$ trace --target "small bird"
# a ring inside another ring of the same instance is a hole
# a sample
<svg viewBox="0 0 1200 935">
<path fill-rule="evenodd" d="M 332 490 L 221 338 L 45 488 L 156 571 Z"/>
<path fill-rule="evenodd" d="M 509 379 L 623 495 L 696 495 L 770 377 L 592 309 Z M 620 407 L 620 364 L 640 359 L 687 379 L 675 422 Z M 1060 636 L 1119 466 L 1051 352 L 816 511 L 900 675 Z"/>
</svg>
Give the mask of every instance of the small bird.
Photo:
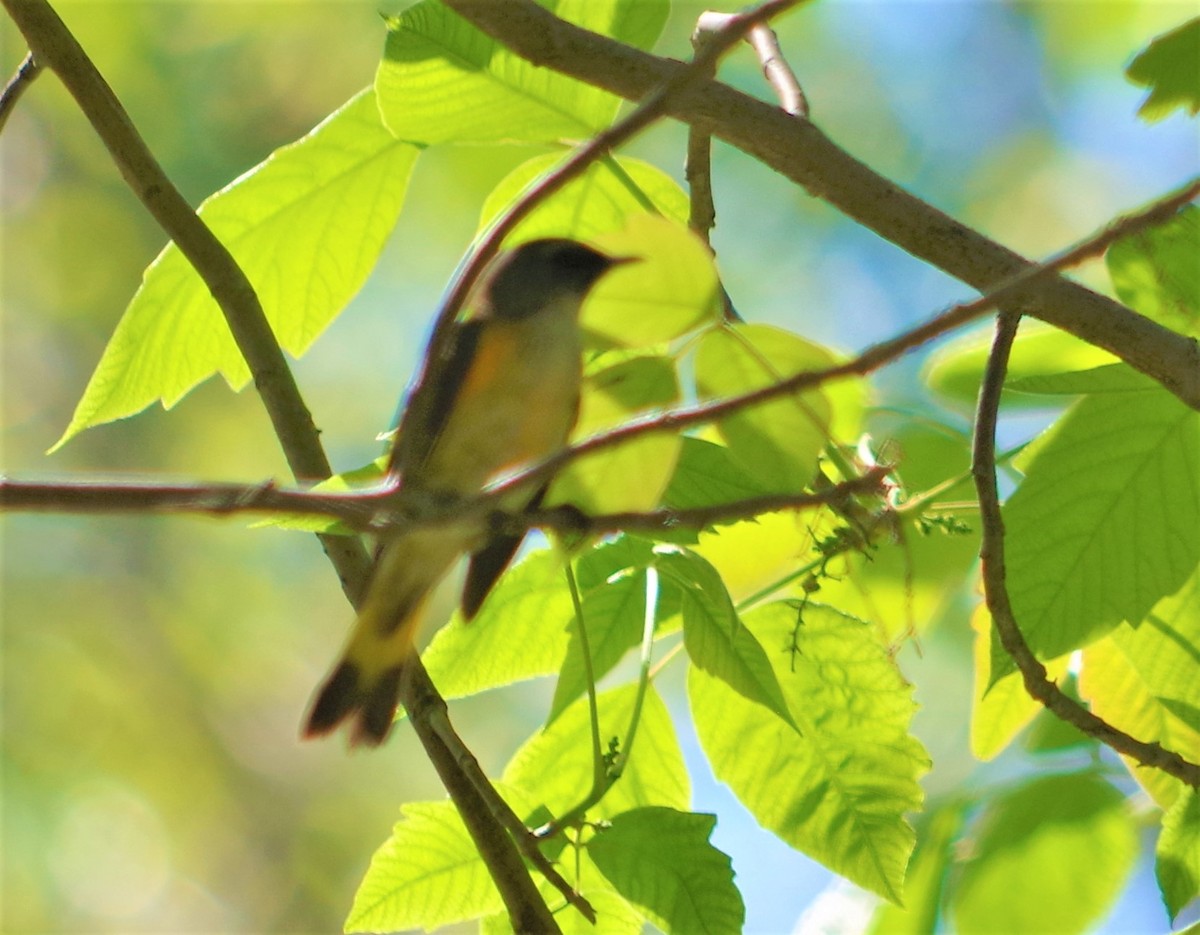
<svg viewBox="0 0 1200 935">
<path fill-rule="evenodd" d="M 579 311 L 590 289 L 608 270 L 631 259 L 610 257 L 582 243 L 565 239 L 541 239 L 525 243 L 493 260 L 466 301 L 471 317 L 453 324 L 446 354 L 425 361 L 421 389 L 412 395 L 393 448 L 391 473 L 400 478 L 401 490 L 438 500 L 474 496 L 491 480 L 522 465 L 535 463 L 565 446 L 578 414 L 582 365 Z M 342 659 L 316 694 L 303 736 L 322 736 L 349 719 L 351 744 L 379 745 L 388 735 L 397 709 L 401 675 L 429 596 L 461 555 L 471 554 L 461 604 L 465 618 L 473 617 L 519 547 L 523 535 L 488 536 L 485 522 L 477 517 L 408 531 L 380 542 L 372 578 Z M 539 489 L 513 490 L 499 506 L 506 511 L 521 511 L 542 498 L 545 483 Z"/>
</svg>

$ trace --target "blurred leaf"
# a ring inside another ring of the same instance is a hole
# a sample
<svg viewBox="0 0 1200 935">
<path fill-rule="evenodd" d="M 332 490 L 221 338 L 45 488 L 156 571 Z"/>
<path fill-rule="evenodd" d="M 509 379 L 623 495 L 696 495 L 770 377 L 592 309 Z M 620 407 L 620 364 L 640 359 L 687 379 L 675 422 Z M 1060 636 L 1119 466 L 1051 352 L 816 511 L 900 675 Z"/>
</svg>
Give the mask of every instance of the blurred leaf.
<svg viewBox="0 0 1200 935">
<path fill-rule="evenodd" d="M 1079 689 L 1097 715 L 1122 730 L 1146 741 L 1156 741 L 1192 761 L 1200 760 L 1200 724 L 1195 723 L 1194 712 L 1200 708 L 1200 680 L 1195 679 L 1196 648 L 1200 643 L 1200 571 L 1177 593 L 1161 600 L 1138 627 L 1121 626 L 1109 637 L 1085 649 Z M 1160 807 L 1169 809 L 1183 787 L 1180 782 L 1158 771 L 1138 768 L 1127 759 L 1132 777 L 1145 787 Z"/>
<path fill-rule="evenodd" d="M 559 817 L 582 800 L 592 789 L 593 767 L 589 706 L 585 698 L 570 705 L 554 723 L 527 740 L 512 758 L 503 773 L 503 783 L 519 788 Z M 610 817 L 640 806 L 661 805 L 682 810 L 688 809 L 690 794 L 689 778 L 668 710 L 653 686 L 647 686 L 633 751 L 619 751 L 629 755 L 622 775 L 588 816 L 592 820 Z M 634 706 L 637 686 L 632 683 L 603 693 L 598 698 L 601 744 L 625 737 Z"/>
<path fill-rule="evenodd" d="M 612 123 L 621 102 L 620 97 L 525 61 L 440 4 L 426 0 L 389 21 L 389 34 L 375 83 L 385 124 L 400 139 L 422 143 L 554 142 L 588 137 Z M 669 8 L 665 0 L 562 0 L 542 4 L 561 17 L 584 28 L 642 48 L 651 46 L 661 31 Z"/>
<path fill-rule="evenodd" d="M 744 409 L 719 421 L 718 429 L 736 463 L 771 492 L 795 492 L 805 489 L 811 481 L 817 465 L 817 459 L 830 435 L 831 406 L 825 395 L 817 389 Z M 742 394 L 780 381 L 797 373 L 825 368 L 835 363 L 832 353 L 789 332 L 771 326 L 740 324 L 713 329 L 703 336 L 696 354 L 695 368 L 698 393 L 706 401 Z"/>
<path fill-rule="evenodd" d="M 1147 389 L 1147 378 L 1124 363 L 1113 363 L 1090 369 L 1040 375 L 1031 375 L 1012 382 L 1010 389 L 1024 393 L 1054 395 L 1081 395 L 1099 393 L 1141 392 Z M 1030 447 L 1021 453 L 1015 465 L 1022 470 L 1033 460 L 1037 447 Z"/>
<path fill-rule="evenodd" d="M 966 807 L 964 802 L 955 802 L 942 806 L 930 815 L 922 832 L 905 881 L 904 906 L 884 902 L 872 918 L 864 935 L 932 935 L 936 930 L 943 903 L 948 873 L 955 856 L 954 847 L 964 822 Z"/>
<path fill-rule="evenodd" d="M 718 779 L 727 784 L 764 828 L 858 885 L 899 904 L 905 872 L 916 838 L 904 815 L 921 806 L 922 793 L 917 780 L 930 766 L 923 747 L 907 732 L 915 709 L 911 689 L 869 625 L 820 605 L 809 605 L 799 626 L 795 605 L 779 601 L 745 614 L 745 624 L 766 647 L 800 733 L 760 706 L 747 701 L 723 683 L 692 666 L 688 679 L 690 705 L 700 742 Z"/>
<path fill-rule="evenodd" d="M 797 584 L 789 580 L 803 566 L 815 561 L 814 537 L 827 527 L 830 514 L 826 511 L 791 511 L 786 510 L 761 515 L 752 519 L 722 526 L 700 534 L 694 550 L 717 569 L 725 586 L 734 602 L 739 605 L 774 585 L 794 589 Z"/>
<path fill-rule="evenodd" d="M 1036 378 L 1095 368 L 1118 361 L 1113 355 L 1065 332 L 1025 319 L 1021 324 L 1020 332 L 1014 343 L 1006 376 L 1006 389 L 1018 388 L 1031 392 L 1029 381 Z M 974 406 L 987 357 L 992 343 L 989 330 L 970 333 L 950 341 L 931 354 L 923 369 L 923 379 L 931 389 L 953 400 Z M 1006 393 L 1004 405 L 1045 407 L 1046 401 Z"/>
<path fill-rule="evenodd" d="M 1200 111 L 1200 68 L 1196 67 L 1200 59 L 1200 18 L 1195 18 L 1177 28 L 1154 39 L 1147 48 L 1136 56 L 1126 70 L 1127 77 L 1134 83 L 1150 87 L 1150 93 L 1137 113 L 1150 123 L 1168 116 L 1176 107 L 1186 108 L 1193 115 Z"/>
<path fill-rule="evenodd" d="M 205 201 L 198 213 L 231 252 L 255 288 L 278 341 L 291 354 L 301 356 L 365 281 L 401 209 L 418 148 L 398 142 L 381 126 L 373 93 L 359 93 L 305 137 L 276 151 L 266 161 Z M 146 270 L 144 280 L 121 319 L 57 448 L 86 427 L 132 415 L 159 400 L 168 410 L 198 383 L 219 371 L 234 390 L 244 386 L 250 373 L 211 294 L 173 242 Z"/>
<path fill-rule="evenodd" d="M 680 443 L 678 433 L 652 433 L 575 460 L 553 479 L 546 500 L 547 505 L 570 503 L 587 514 L 650 510 L 657 506 L 674 469 Z M 572 437 L 584 438 L 628 422 L 638 414 L 666 409 L 679 400 L 679 389 L 673 361 L 665 357 L 646 356 L 629 358 L 585 375 L 579 419 Z"/>
<path fill-rule="evenodd" d="M 641 261 L 623 266 L 599 281 L 582 310 L 581 327 L 594 337 L 620 347 L 641 347 L 668 342 L 719 320 L 717 273 L 709 250 L 687 227 L 668 219 L 648 214 L 632 215 L 622 228 L 593 238 L 595 245 L 611 255 L 637 258 Z"/>
<path fill-rule="evenodd" d="M 663 807 L 646 807 L 619 814 L 587 844 L 588 853 L 604 875 L 627 900 L 642 908 L 656 926 L 666 933 L 741 933 L 745 912 L 741 895 L 734 884 L 730 858 L 708 842 L 716 822 L 716 816 L 683 812 Z"/>
<path fill-rule="evenodd" d="M 474 620 L 466 624 L 457 611 L 447 625 L 438 630 L 422 658 L 440 692 L 448 698 L 465 696 L 525 679 L 552 674 L 559 669 L 567 646 L 573 611 L 559 552 L 549 549 L 531 554 L 503 575 Z"/>
<path fill-rule="evenodd" d="M 1138 850 L 1136 829 L 1121 792 L 1090 773 L 1042 776 L 989 803 L 974 837 L 973 857 L 962 866 L 960 876 L 950 896 L 950 910 L 956 931 L 969 935 L 976 933 L 1020 933 L 1053 932 L 1062 935 L 1084 932 L 1112 906 L 1132 869 Z"/>
<path fill-rule="evenodd" d="M 1055 658 L 1104 635 L 1124 620 L 1141 621 L 1159 599 L 1178 590 L 1200 563 L 1200 415 L 1148 380 L 1146 391 L 1090 395 L 1080 400 L 1047 432 L 1019 487 L 1003 507 L 1007 534 L 1007 584 L 1015 616 L 1034 651 L 1044 659 Z M 1000 657 L 993 654 L 993 679 Z"/>
<path fill-rule="evenodd" d="M 1164 817 L 1162 830 L 1156 849 L 1156 874 L 1160 890 L 1170 916 L 1173 922 L 1181 910 L 1200 894 L 1200 800 L 1195 789 L 1186 789 Z"/>
<path fill-rule="evenodd" d="M 981 602 L 972 615 L 972 627 L 975 632 L 974 646 L 975 686 L 970 728 L 970 745 L 972 754 L 982 761 L 991 760 L 1001 753 L 1044 708 L 1026 690 L 1021 675 L 1014 670 L 997 679 L 993 675 L 991 650 L 994 640 L 990 615 L 985 604 Z M 1056 681 L 1066 675 L 1069 659 L 1064 657 L 1047 663 L 1048 678 Z M 1013 670 L 1012 662 L 1008 659 L 1006 669 Z"/>
<path fill-rule="evenodd" d="M 754 635 L 741 621 L 718 573 L 708 562 L 696 553 L 683 550 L 663 551 L 657 555 L 656 565 L 663 577 L 680 589 L 685 649 L 693 664 L 726 684 L 742 697 L 765 707 L 794 729 L 796 725 L 791 716 L 780 685 L 767 654 Z"/>
<path fill-rule="evenodd" d="M 1178 332 L 1194 336 L 1200 335 L 1200 263 L 1195 262 L 1200 253 L 1200 208 L 1193 204 L 1185 207 L 1169 221 L 1121 240 L 1107 251 L 1106 260 L 1114 288 L 1121 300 L 1142 314 Z M 1200 75 L 1198 54 L 1192 62 L 1192 71 Z M 1200 43 L 1200 19 L 1194 31 Z"/>
<path fill-rule="evenodd" d="M 585 240 L 622 228 L 634 215 L 658 214 L 680 225 L 686 225 L 689 213 L 688 197 L 676 181 L 656 166 L 634 158 L 610 156 L 592 164 L 579 176 L 537 206 L 505 239 L 506 248 L 540 237 L 565 237 Z M 535 157 L 518 166 L 489 193 L 481 211 L 479 234 L 487 229 L 527 188 L 564 161 L 563 154 L 552 153 Z"/>
</svg>

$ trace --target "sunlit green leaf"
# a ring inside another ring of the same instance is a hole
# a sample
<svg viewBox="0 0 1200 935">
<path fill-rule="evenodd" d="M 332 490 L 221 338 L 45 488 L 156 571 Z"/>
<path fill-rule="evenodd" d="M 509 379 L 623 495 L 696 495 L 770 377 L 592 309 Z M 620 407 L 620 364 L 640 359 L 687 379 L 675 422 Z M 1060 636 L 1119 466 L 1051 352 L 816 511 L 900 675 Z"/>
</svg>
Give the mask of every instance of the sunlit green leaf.
<svg viewBox="0 0 1200 935">
<path fill-rule="evenodd" d="M 799 731 L 694 666 L 689 672 L 688 693 L 698 736 L 718 779 L 726 783 L 761 824 L 798 849 L 862 887 L 898 903 L 915 835 L 904 814 L 919 808 L 923 799 L 918 780 L 930 764 L 921 744 L 908 733 L 915 709 L 911 690 L 870 625 L 827 608 L 810 604 L 800 622 L 795 605 L 780 601 L 745 614 L 746 625 L 766 648 Z"/>
<path fill-rule="evenodd" d="M 451 698 L 474 694 L 484 690 L 558 671 L 566 650 L 573 611 L 560 556 L 554 549 L 533 553 L 503 575 L 471 623 L 465 623 L 457 611 L 449 624 L 438 631 L 422 658 L 441 694 Z"/>
<path fill-rule="evenodd" d="M 583 612 L 593 675 L 597 682 L 615 666 L 629 649 L 638 644 L 641 639 L 645 620 L 647 576 L 644 568 L 620 576 L 593 590 L 583 599 Z M 587 673 L 578 628 L 572 626 L 571 639 L 557 683 L 548 722 L 552 722 L 571 703 L 583 694 L 587 686 Z"/>
<path fill-rule="evenodd" d="M 610 156 L 589 166 L 582 174 L 552 196 L 543 200 L 506 238 L 507 247 L 541 237 L 567 237 L 585 240 L 620 228 L 635 214 L 655 213 L 684 226 L 690 213 L 687 195 L 675 180 L 655 166 L 635 158 Z M 484 231 L 529 186 L 564 160 L 564 155 L 553 153 L 535 157 L 517 167 L 490 192 L 482 207 L 479 231 Z"/>
<path fill-rule="evenodd" d="M 1116 243 L 1106 254 L 1108 269 L 1115 289 L 1121 300 L 1142 314 L 1178 332 L 1195 336 L 1200 335 L 1200 264 L 1195 261 L 1200 254 L 1200 208 L 1189 204 L 1167 223 L 1139 232 Z M 1194 32 L 1200 42 L 1200 19 Z"/>
<path fill-rule="evenodd" d="M 872 919 L 865 935 L 927 935 L 936 931 L 943 904 L 949 870 L 955 858 L 955 844 L 960 834 L 966 811 L 965 802 L 954 802 L 940 808 L 929 817 L 919 836 L 919 842 L 905 882 L 904 906 L 884 902 Z"/>
<path fill-rule="evenodd" d="M 640 907 L 654 924 L 667 933 L 740 933 L 746 911 L 734 881 L 730 858 L 708 842 L 716 821 L 715 816 L 682 812 L 662 807 L 646 807 L 619 814 L 588 843 L 588 853 L 604 875 L 626 899 Z"/>
<path fill-rule="evenodd" d="M 1027 319 L 1021 322 L 1020 332 L 1013 346 L 1006 374 L 1006 389 L 1019 389 L 1033 393 L 1034 379 L 1104 366 L 1117 361 L 1113 355 L 1063 331 Z M 992 342 L 991 329 L 984 332 L 972 332 L 945 344 L 931 355 L 923 370 L 923 379 L 930 388 L 956 401 L 974 407 L 985 364 Z M 1019 394 L 1005 393 L 1005 406 L 1045 406 L 1047 401 Z"/>
<path fill-rule="evenodd" d="M 830 435 L 831 407 L 825 395 L 817 389 L 744 409 L 720 421 L 717 425 L 733 459 L 758 482 L 773 492 L 797 492 L 806 488 L 814 475 L 818 456 Z M 695 370 L 698 391 L 704 399 L 715 399 L 745 393 L 780 381 L 797 373 L 825 368 L 835 363 L 832 353 L 782 329 L 764 325 L 735 325 L 709 331 L 703 336 L 696 354 Z"/>
<path fill-rule="evenodd" d="M 1186 108 L 1194 115 L 1200 111 L 1200 69 L 1195 65 L 1200 59 L 1200 18 L 1196 18 L 1169 32 L 1158 37 L 1130 63 L 1126 71 L 1128 78 L 1135 83 L 1151 87 L 1150 94 L 1137 113 L 1148 121 L 1160 120 L 1178 107 Z"/>
<path fill-rule="evenodd" d="M 557 862 L 556 868 L 568 882 L 590 902 L 596 914 L 597 920 L 595 927 L 571 906 L 555 912 L 555 920 L 565 935 L 642 935 L 644 928 L 643 916 L 615 891 L 610 883 L 582 850 L 568 860 Z M 507 913 L 498 913 L 480 920 L 480 935 L 509 935 L 514 931 Z M 563 894 L 535 874 L 539 889 L 549 906 L 556 907 L 563 903 Z"/>
<path fill-rule="evenodd" d="M 452 801 L 414 802 L 401 806 L 401 819 L 386 842 L 375 853 L 358 890 L 345 925 L 345 932 L 379 932 L 421 927 L 430 930 L 449 923 L 474 918 L 498 911 L 504 904 Z M 516 808 L 521 805 L 510 798 Z"/>
<path fill-rule="evenodd" d="M 234 256 L 254 287 L 280 344 L 293 355 L 302 355 L 365 281 L 402 206 L 418 148 L 398 142 L 381 125 L 373 93 L 358 94 L 305 137 L 276 151 L 267 160 L 204 202 L 198 213 Z M 135 414 L 158 400 L 169 409 L 201 381 L 219 372 L 235 390 L 246 384 L 250 374 L 218 307 L 203 282 L 174 244 L 168 245 L 145 272 L 143 282 L 124 313 L 58 446 L 85 428 Z"/>
<path fill-rule="evenodd" d="M 520 58 L 439 3 L 426 1 L 410 8 L 389 22 L 389 36 L 375 82 L 386 124 L 398 138 L 420 143 L 553 142 L 585 138 L 612 123 L 621 98 Z M 648 0 L 636 2 L 605 0 L 561 0 L 544 4 L 561 17 L 588 29 L 639 47 L 649 47 L 660 33 L 667 14 L 666 0 Z"/>
<path fill-rule="evenodd" d="M 1183 908 L 1200 894 L 1200 799 L 1194 789 L 1187 789 L 1164 817 L 1162 830 L 1156 849 L 1156 873 L 1160 889 L 1172 921 Z"/>
<path fill-rule="evenodd" d="M 515 754 L 503 773 L 503 780 L 545 805 L 553 815 L 560 816 L 585 798 L 592 789 L 593 767 L 589 707 L 586 699 L 580 699 L 566 709 L 556 721 L 529 739 Z M 647 688 L 632 751 L 618 751 L 629 754 L 623 773 L 598 806 L 588 813 L 590 818 L 604 818 L 646 805 L 662 805 L 681 810 L 688 809 L 690 794 L 689 779 L 669 713 L 653 685 Z M 635 703 L 636 685 L 628 684 L 600 694 L 598 701 L 601 743 L 606 747 L 614 738 L 623 744 Z"/>
<path fill-rule="evenodd" d="M 311 487 L 311 492 L 336 494 L 347 493 L 382 483 L 386 477 L 390 455 L 384 455 L 369 464 L 335 475 Z M 253 524 L 254 527 L 270 527 L 314 533 L 353 534 L 353 530 L 336 520 L 316 515 L 288 514 L 277 514 Z"/>
<path fill-rule="evenodd" d="M 589 514 L 647 510 L 656 507 L 674 469 L 680 443 L 678 433 L 657 433 L 642 436 L 574 461 L 553 480 L 545 502 L 549 504 L 568 503 Z M 646 356 L 629 358 L 587 374 L 584 381 L 580 415 L 572 437 L 583 438 L 623 424 L 640 414 L 668 408 L 680 398 L 674 363 L 669 358 Z"/>
<path fill-rule="evenodd" d="M 1079 688 L 1095 713 L 1119 729 L 1148 742 L 1158 742 L 1193 762 L 1200 760 L 1200 680 L 1195 679 L 1195 647 L 1200 644 L 1200 571 L 1177 593 L 1161 600 L 1137 628 L 1124 625 L 1085 650 Z M 1129 761 L 1133 778 L 1143 785 L 1162 809 L 1171 808 L 1183 787 L 1180 782 L 1157 770 L 1144 769 Z"/>
<path fill-rule="evenodd" d="M 970 729 L 970 745 L 973 755 L 984 761 L 993 759 L 1007 748 L 1016 737 L 1045 708 L 1026 691 L 1020 672 L 1012 671 L 997 680 L 991 672 L 993 662 L 991 650 L 994 643 L 991 620 L 986 605 L 980 603 L 972 615 L 972 627 L 975 632 L 974 651 L 975 683 Z M 1056 681 L 1066 674 L 1068 660 L 1063 658 L 1047 663 L 1048 677 Z M 1013 668 L 1010 660 L 1007 668 Z"/>
<path fill-rule="evenodd" d="M 1032 648 L 1043 658 L 1054 658 L 1104 635 L 1124 620 L 1140 622 L 1159 599 L 1178 590 L 1200 563 L 1200 415 L 1148 380 L 1146 391 L 1098 394 L 1082 398 L 1046 433 L 1023 481 L 1005 505 L 1007 582 L 1014 614 Z"/>
<path fill-rule="evenodd" d="M 680 591 L 685 647 L 693 664 L 728 685 L 741 696 L 770 710 L 787 725 L 794 726 L 777 677 L 767 653 L 751 631 L 741 621 L 718 573 L 706 560 L 696 553 L 683 550 L 661 551 L 655 564 L 665 579 Z"/>
<path fill-rule="evenodd" d="M 1053 932 L 1062 935 L 1084 932 L 1111 907 L 1133 867 L 1138 847 L 1136 829 L 1121 792 L 1092 774 L 1068 774 L 1040 777 L 989 803 L 973 842 L 973 857 L 962 866 L 961 874 L 951 894 L 951 912 L 956 931 L 969 935 L 976 933 Z"/>
<path fill-rule="evenodd" d="M 767 490 L 737 466 L 724 446 L 693 437 L 687 437 L 682 440 L 680 456 L 663 500 L 669 506 L 676 509 L 685 509 L 710 506 L 764 494 Z"/>
</svg>

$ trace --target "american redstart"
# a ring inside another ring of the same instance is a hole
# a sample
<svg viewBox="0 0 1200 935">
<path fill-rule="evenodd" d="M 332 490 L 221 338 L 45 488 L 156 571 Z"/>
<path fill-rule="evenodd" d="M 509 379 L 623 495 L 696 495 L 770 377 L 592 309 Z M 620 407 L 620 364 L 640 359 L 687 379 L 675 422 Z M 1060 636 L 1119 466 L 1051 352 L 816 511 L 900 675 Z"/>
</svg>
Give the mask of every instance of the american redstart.
<svg viewBox="0 0 1200 935">
<path fill-rule="evenodd" d="M 611 257 L 571 239 L 544 239 L 527 242 L 495 259 L 465 302 L 470 318 L 454 323 L 441 359 L 426 358 L 420 387 L 411 397 L 393 447 L 390 474 L 399 477 L 402 491 L 435 498 L 460 498 L 479 493 L 489 481 L 520 466 L 535 463 L 564 447 L 578 414 L 581 379 L 580 308 L 589 290 L 606 271 L 629 259 Z M 349 718 L 351 744 L 379 745 L 388 734 L 397 708 L 401 674 L 429 596 L 461 555 L 471 554 L 460 606 L 466 619 L 473 617 L 521 544 L 523 535 L 489 536 L 484 519 L 476 518 L 415 529 L 380 542 L 373 575 L 343 657 L 316 695 L 303 735 L 322 735 Z M 539 489 L 513 490 L 498 507 L 520 512 L 543 497 L 545 483 Z"/>
</svg>

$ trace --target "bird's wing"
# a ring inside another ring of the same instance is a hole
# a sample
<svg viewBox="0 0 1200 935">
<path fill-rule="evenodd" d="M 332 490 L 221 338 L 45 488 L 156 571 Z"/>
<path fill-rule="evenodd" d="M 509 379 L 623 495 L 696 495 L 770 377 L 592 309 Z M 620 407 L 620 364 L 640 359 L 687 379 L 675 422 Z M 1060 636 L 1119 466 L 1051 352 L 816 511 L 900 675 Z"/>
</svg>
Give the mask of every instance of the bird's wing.
<svg viewBox="0 0 1200 935">
<path fill-rule="evenodd" d="M 436 360 L 426 360 L 419 380 L 411 393 L 400 425 L 389 466 L 389 473 L 398 474 L 404 479 L 414 479 L 420 476 L 421 468 L 431 453 L 452 410 L 475 352 L 482 323 L 478 320 L 454 323 L 446 355 Z"/>
</svg>

